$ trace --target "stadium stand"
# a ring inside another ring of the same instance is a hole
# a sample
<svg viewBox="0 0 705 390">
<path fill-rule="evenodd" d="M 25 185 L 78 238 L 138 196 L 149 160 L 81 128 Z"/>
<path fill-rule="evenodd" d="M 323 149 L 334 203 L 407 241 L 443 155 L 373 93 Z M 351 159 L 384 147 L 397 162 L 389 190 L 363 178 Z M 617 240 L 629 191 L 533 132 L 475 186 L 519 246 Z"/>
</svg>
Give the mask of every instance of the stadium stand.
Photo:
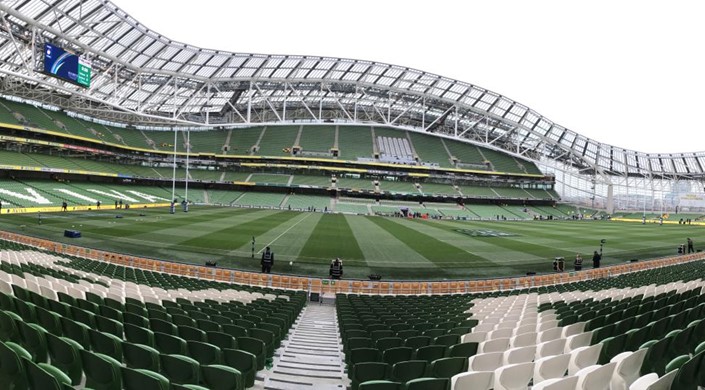
<svg viewBox="0 0 705 390">
<path fill-rule="evenodd" d="M 320 196 L 304 195 L 293 194 L 288 196 L 283 207 L 290 208 L 293 210 L 313 210 L 320 211 L 329 210 L 331 207 L 331 197 Z"/>
<path fill-rule="evenodd" d="M 292 181 L 292 185 L 301 186 L 313 186 L 318 187 L 327 188 L 331 186 L 331 179 L 330 175 L 321 176 L 303 175 L 295 175 Z"/>
<path fill-rule="evenodd" d="M 2 362 L 5 368 L 12 359 L 21 364 L 39 365 L 38 373 L 49 372 L 48 377 L 34 378 L 18 373 L 3 376 L 5 385 L 23 388 L 30 382 L 42 380 L 62 386 L 90 386 L 96 388 L 119 388 L 132 381 L 146 387 L 149 378 L 157 378 L 160 384 L 207 385 L 212 388 L 252 388 L 257 372 L 263 370 L 301 313 L 306 299 L 305 293 L 202 280 L 73 257 L 65 258 L 31 250 L 3 240 L 0 244 L 0 315 L 3 319 Z M 145 377 L 121 375 L 121 371 L 142 373 Z M 104 383 L 106 375 L 113 379 Z M 19 357 L 28 359 L 23 364 Z"/>
<path fill-rule="evenodd" d="M 237 198 L 234 204 L 245 206 L 268 208 L 276 208 L 280 207 L 285 197 L 285 194 L 269 193 L 245 192 L 241 197 Z"/>
<path fill-rule="evenodd" d="M 291 151 L 300 128 L 300 126 L 268 126 L 263 129 L 263 132 L 258 144 L 257 155 L 268 156 L 291 156 Z"/>
<path fill-rule="evenodd" d="M 298 146 L 302 147 L 303 155 L 312 155 L 309 153 L 314 152 L 323 153 L 324 156 L 330 156 L 329 152 L 333 147 L 335 142 L 336 130 L 335 126 L 303 126 Z"/>
<path fill-rule="evenodd" d="M 437 137 L 432 136 L 415 132 L 409 132 L 409 138 L 411 139 L 420 162 L 426 163 L 437 164 L 442 167 L 452 167 L 450 156 L 441 139 Z"/>
<path fill-rule="evenodd" d="M 354 161 L 360 158 L 372 159 L 373 155 L 373 142 L 371 132 L 371 128 L 368 126 L 338 126 L 338 146 L 341 158 L 348 160 Z"/>
<path fill-rule="evenodd" d="M 255 183 L 262 183 L 284 185 L 288 185 L 292 178 L 291 175 L 267 174 L 252 173 L 247 181 Z"/>
<path fill-rule="evenodd" d="M 258 142 L 261 136 L 263 128 L 261 127 L 255 127 L 251 128 L 247 128 L 233 129 L 231 133 L 230 142 L 229 154 L 238 155 L 248 155 L 252 154 L 252 149 Z"/>
</svg>

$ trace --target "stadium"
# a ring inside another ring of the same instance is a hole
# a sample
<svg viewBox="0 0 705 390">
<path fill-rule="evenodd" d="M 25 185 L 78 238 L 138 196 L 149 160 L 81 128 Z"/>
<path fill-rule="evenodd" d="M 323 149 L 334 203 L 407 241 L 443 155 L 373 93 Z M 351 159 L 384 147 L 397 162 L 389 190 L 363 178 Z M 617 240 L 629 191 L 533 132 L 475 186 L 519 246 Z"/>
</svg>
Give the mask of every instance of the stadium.
<svg viewBox="0 0 705 390">
<path fill-rule="evenodd" d="M 545 389 L 695 389 L 705 385 L 705 310 L 702 218 L 705 214 L 704 153 L 646 153 L 606 144 L 566 128 L 521 103 L 482 87 L 414 68 L 359 59 L 297 55 L 248 54 L 208 49 L 172 40 L 147 27 L 108 0 L 0 1 L 0 376 L 0 387 L 14 389 Z M 333 272 L 333 258 L 345 266 Z"/>
</svg>

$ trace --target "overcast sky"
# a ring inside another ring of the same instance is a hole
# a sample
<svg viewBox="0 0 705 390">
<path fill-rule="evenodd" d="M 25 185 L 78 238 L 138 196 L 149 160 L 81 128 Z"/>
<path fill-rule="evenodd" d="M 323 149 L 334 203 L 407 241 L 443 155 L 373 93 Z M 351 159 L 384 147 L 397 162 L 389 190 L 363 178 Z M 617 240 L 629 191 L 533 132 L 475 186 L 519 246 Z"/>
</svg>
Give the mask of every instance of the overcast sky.
<svg viewBox="0 0 705 390">
<path fill-rule="evenodd" d="M 147 27 L 171 39 L 202 47 L 244 53 L 315 55 L 363 59 L 411 67 L 470 83 L 496 92 L 530 107 L 551 120 L 579 133 L 602 142 L 644 152 L 684 152 L 705 151 L 705 126 L 700 119 L 705 107 L 705 44 L 705 1 L 612 1 L 603 0 L 581 1 L 495 1 L 299 0 L 199 0 L 112 0 L 121 8 Z"/>
</svg>

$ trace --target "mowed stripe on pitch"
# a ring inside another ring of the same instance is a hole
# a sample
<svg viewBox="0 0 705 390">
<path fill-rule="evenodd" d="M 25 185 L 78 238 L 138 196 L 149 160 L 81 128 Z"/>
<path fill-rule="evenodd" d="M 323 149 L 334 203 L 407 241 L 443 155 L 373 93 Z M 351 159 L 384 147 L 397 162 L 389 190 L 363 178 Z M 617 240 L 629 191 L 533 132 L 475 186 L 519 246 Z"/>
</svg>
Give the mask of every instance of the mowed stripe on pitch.
<svg viewBox="0 0 705 390">
<path fill-rule="evenodd" d="M 365 261 L 350 261 L 345 258 L 346 264 L 361 266 L 367 265 L 373 267 L 387 266 L 392 267 L 435 267 L 434 263 L 424 257 L 419 253 L 406 245 L 389 232 L 366 218 L 362 218 L 357 216 L 351 216 L 347 219 L 355 238 L 359 244 L 364 255 Z"/>
<path fill-rule="evenodd" d="M 303 260 L 312 260 L 329 262 L 332 258 L 339 257 L 346 259 L 364 259 L 364 256 L 353 234 L 345 216 L 341 214 L 324 214 L 318 222 L 314 230 L 299 254 L 299 258 Z"/>
<path fill-rule="evenodd" d="M 463 263 L 467 266 L 477 265 L 483 267 L 495 265 L 482 257 L 477 256 L 462 249 L 439 240 L 410 227 L 402 225 L 394 219 L 377 217 L 365 217 L 387 231 L 399 240 L 426 258 L 433 262 L 444 263 Z"/>
<path fill-rule="evenodd" d="M 179 243 L 181 245 L 185 245 L 194 247 L 232 249 L 238 248 L 252 241 L 252 236 L 259 236 L 269 231 L 279 225 L 293 218 L 299 214 L 295 212 L 279 211 L 261 211 L 261 217 L 242 223 L 233 225 L 220 229 L 208 232 L 199 232 L 198 236 L 193 238 Z"/>
</svg>

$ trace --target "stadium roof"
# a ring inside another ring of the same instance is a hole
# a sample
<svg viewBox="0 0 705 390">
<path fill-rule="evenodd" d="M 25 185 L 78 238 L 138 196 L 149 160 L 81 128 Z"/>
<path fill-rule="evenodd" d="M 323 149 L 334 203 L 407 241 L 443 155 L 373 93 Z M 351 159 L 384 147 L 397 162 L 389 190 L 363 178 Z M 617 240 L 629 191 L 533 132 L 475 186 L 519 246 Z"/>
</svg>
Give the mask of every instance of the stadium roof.
<svg viewBox="0 0 705 390">
<path fill-rule="evenodd" d="M 247 54 L 205 49 L 174 41 L 144 26 L 107 0 L 5 0 L 0 3 L 0 73 L 2 80 L 1 93 L 39 101 L 96 118 L 136 125 L 152 126 L 179 125 L 195 127 L 224 127 L 287 122 L 328 122 L 369 123 L 400 127 L 465 139 L 533 160 L 555 160 L 578 169 L 581 173 L 606 177 L 614 175 L 670 179 L 703 179 L 705 152 L 689 153 L 649 154 L 617 147 L 590 139 L 555 123 L 529 108 L 502 95 L 471 84 L 411 68 L 361 60 L 312 56 Z M 44 42 L 67 48 L 92 62 L 91 87 L 85 88 L 42 74 Z"/>
</svg>

